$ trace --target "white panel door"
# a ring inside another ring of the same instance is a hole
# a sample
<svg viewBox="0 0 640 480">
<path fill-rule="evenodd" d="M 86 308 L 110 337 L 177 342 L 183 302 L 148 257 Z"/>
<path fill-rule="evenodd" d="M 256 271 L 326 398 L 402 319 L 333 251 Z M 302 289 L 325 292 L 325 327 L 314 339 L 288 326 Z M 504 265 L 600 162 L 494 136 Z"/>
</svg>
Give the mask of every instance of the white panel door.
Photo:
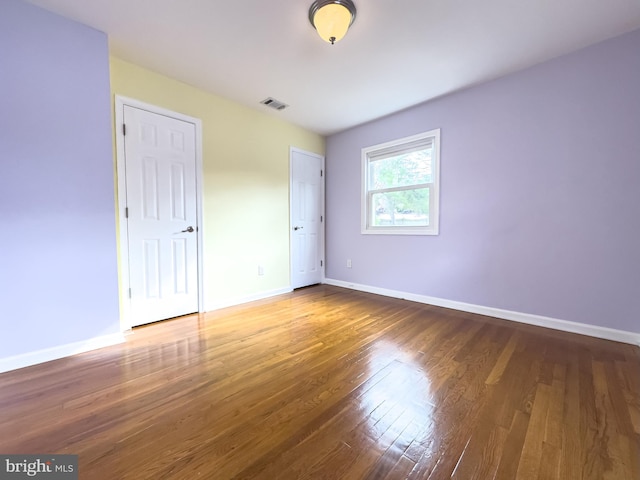
<svg viewBox="0 0 640 480">
<path fill-rule="evenodd" d="M 128 245 L 132 325 L 139 325 L 196 312 L 198 307 L 196 167 L 195 124 L 124 105 L 126 178 L 128 218 Z"/>
<path fill-rule="evenodd" d="M 320 283 L 323 278 L 322 262 L 323 242 L 322 234 L 323 196 L 323 183 L 322 168 L 323 158 L 314 154 L 292 149 L 291 154 L 291 264 L 292 289 Z"/>
</svg>

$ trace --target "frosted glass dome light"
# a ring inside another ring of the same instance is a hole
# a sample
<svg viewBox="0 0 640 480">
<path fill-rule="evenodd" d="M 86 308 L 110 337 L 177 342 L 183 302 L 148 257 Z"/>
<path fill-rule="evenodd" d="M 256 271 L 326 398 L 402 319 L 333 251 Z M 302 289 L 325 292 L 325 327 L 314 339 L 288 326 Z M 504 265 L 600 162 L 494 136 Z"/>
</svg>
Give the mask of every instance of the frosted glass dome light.
<svg viewBox="0 0 640 480">
<path fill-rule="evenodd" d="M 354 3 L 350 0 L 316 0 L 311 6 L 309 12 L 309 19 L 321 38 L 327 42 L 333 44 L 344 37 L 355 18 L 356 10 Z"/>
</svg>

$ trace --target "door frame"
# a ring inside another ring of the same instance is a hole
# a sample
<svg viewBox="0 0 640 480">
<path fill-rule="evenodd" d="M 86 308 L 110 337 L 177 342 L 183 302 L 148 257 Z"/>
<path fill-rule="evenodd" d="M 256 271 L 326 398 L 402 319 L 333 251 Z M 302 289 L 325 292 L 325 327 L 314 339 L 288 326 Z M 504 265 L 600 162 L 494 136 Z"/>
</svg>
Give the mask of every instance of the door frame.
<svg viewBox="0 0 640 480">
<path fill-rule="evenodd" d="M 115 123 L 114 127 L 116 148 L 117 208 L 118 242 L 118 256 L 120 311 L 121 316 L 120 323 L 122 332 L 132 328 L 131 305 L 129 296 L 130 280 L 130 267 L 128 247 L 128 224 L 125 212 L 127 206 L 126 169 L 124 132 L 122 126 L 124 122 L 124 107 L 128 106 L 165 116 L 193 124 L 195 128 L 196 184 L 196 193 L 197 243 L 198 313 L 204 313 L 203 238 L 203 174 L 202 145 L 202 120 L 124 96 L 115 95 L 114 107 L 115 111 Z"/>
<path fill-rule="evenodd" d="M 320 230 L 319 234 L 320 238 L 321 274 L 321 283 L 325 282 L 326 255 L 325 254 L 325 226 L 326 222 L 325 205 L 325 180 L 326 176 L 325 165 L 325 156 L 298 148 L 290 145 L 289 160 L 289 255 L 290 266 L 289 271 L 290 276 L 289 283 L 289 288 L 293 290 L 293 270 L 294 266 L 293 249 L 294 242 L 293 237 L 293 218 L 292 220 L 293 211 L 292 207 L 293 203 L 293 193 L 294 189 L 293 182 L 293 163 L 292 159 L 294 152 L 300 153 L 320 159 L 322 174 L 320 184 L 320 193 L 321 213 L 322 219 L 320 223 Z"/>
</svg>

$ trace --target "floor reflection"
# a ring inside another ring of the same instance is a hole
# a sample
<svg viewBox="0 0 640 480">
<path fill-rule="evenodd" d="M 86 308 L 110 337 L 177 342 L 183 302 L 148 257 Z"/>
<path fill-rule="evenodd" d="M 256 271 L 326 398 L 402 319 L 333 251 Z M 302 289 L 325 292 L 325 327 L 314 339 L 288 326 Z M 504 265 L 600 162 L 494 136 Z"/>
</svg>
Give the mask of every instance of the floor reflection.
<svg viewBox="0 0 640 480">
<path fill-rule="evenodd" d="M 206 363 L 206 356 L 210 354 L 205 330 L 206 322 L 203 314 L 195 314 L 175 319 L 135 328 L 127 339 L 127 349 L 126 356 L 128 360 L 125 365 L 127 372 L 137 376 L 162 370 L 168 368 L 178 371 L 186 367 L 191 367 Z"/>
<path fill-rule="evenodd" d="M 429 402 L 430 394 L 430 380 L 415 357 L 396 347 L 392 342 L 383 341 L 376 344 L 372 350 L 369 360 L 369 367 L 372 377 L 371 386 L 360 396 L 360 410 L 366 420 L 362 423 L 367 436 L 375 442 L 376 449 L 384 449 L 391 447 L 408 451 L 413 443 L 422 445 L 432 437 L 434 405 Z"/>
</svg>

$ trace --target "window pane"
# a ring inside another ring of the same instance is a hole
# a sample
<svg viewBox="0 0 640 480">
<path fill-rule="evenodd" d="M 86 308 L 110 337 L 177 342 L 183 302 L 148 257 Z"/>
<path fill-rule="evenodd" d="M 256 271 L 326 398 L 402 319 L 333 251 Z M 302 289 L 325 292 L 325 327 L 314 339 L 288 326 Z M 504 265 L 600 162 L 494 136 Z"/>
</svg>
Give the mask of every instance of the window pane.
<svg viewBox="0 0 640 480">
<path fill-rule="evenodd" d="M 395 192 L 377 193 L 372 195 L 372 226 L 429 226 L 429 188 L 421 188 L 419 189 L 399 191 Z"/>
<path fill-rule="evenodd" d="M 423 149 L 386 158 L 379 160 L 373 160 L 369 162 L 369 189 L 380 189 L 407 186 L 428 183 L 432 183 L 432 147 Z"/>
</svg>

